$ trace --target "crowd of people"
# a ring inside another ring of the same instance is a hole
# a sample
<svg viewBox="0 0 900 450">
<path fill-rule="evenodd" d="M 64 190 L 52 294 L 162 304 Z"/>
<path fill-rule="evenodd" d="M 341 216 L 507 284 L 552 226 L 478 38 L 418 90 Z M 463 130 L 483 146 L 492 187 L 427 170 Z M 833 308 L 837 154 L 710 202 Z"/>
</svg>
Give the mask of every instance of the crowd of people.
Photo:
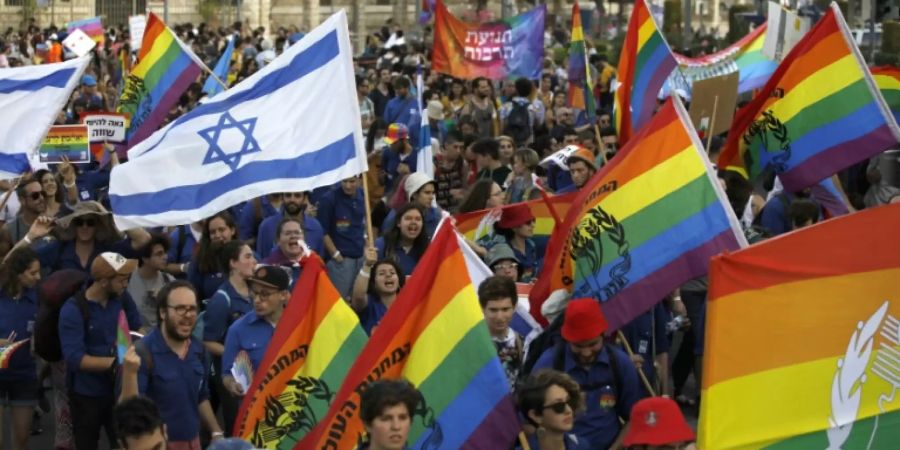
<svg viewBox="0 0 900 450">
<path fill-rule="evenodd" d="M 0 185 L 4 192 L 0 238 L 0 347 L 31 339 L 30 349 L 16 351 L 0 374 L 0 411 L 9 412 L 14 449 L 27 449 L 36 407 L 49 387 L 52 393 L 56 449 L 97 449 L 102 429 L 112 447 L 197 449 L 229 438 L 245 390 L 230 370 L 241 352 L 258 368 L 302 269 L 302 258 L 313 252 L 325 260 L 330 280 L 359 317 L 366 334 L 375 329 L 414 272 L 442 217 L 505 206 L 490 235 L 469 244 L 494 273 L 477 288 L 485 321 L 519 407 L 527 449 L 646 448 L 689 445 L 695 438 L 680 412 L 697 413 L 698 396 L 685 390 L 690 376 L 700 386 L 707 280 L 692 280 L 620 330 L 609 330 L 597 300 L 550 297 L 541 312 L 552 324 L 530 343 L 510 327 L 518 297 L 516 283 L 530 283 L 540 276 L 546 241 L 535 236 L 535 216 L 524 201 L 579 190 L 620 149 L 611 120 L 611 82 L 616 70 L 603 53 L 590 55 L 598 112 L 595 118 L 568 106 L 565 62 L 547 58 L 541 80 L 459 80 L 425 69 L 425 92 L 413 92 L 418 60 L 428 61 L 428 45 L 414 42 L 383 48 L 395 32 L 386 28 L 371 38 L 357 62 L 357 93 L 370 170 L 362 175 L 309 191 L 274 193 L 239 204 L 195 223 L 156 229 L 117 230 L 111 217 L 107 194 L 110 169 L 121 163 L 113 147 L 105 150 L 105 159 L 88 165 L 58 164 Z M 751 242 L 773 236 L 822 220 L 824 210 L 805 192 L 781 192 L 773 181 L 755 186 L 735 172 L 720 170 L 719 179 Z M 238 24 L 225 30 L 187 24 L 173 29 L 211 67 L 232 35 L 239 39 L 226 81 L 231 86 L 258 71 L 303 36 L 297 29 L 247 30 Z M 78 123 L 82 112 L 114 110 L 130 52 L 127 29 L 110 28 L 90 67 L 56 123 Z M 420 393 L 403 379 L 374 382 L 364 393 L 360 413 L 371 449 L 403 448 Z M 5 32 L 0 67 L 56 62 L 68 56 L 60 44 L 65 30 L 31 26 L 22 32 Z M 897 188 L 882 182 L 876 160 L 841 173 L 848 196 L 858 208 L 900 200 Z M 422 115 L 427 115 L 434 157 L 434 177 L 417 170 Z M 198 79 L 170 113 L 170 120 L 195 107 L 204 95 Z M 119 362 L 116 344 L 121 322 L 142 335 Z M 571 153 L 564 167 L 540 162 L 561 149 Z M 713 162 L 723 137 L 713 137 L 709 156 Z"/>
</svg>

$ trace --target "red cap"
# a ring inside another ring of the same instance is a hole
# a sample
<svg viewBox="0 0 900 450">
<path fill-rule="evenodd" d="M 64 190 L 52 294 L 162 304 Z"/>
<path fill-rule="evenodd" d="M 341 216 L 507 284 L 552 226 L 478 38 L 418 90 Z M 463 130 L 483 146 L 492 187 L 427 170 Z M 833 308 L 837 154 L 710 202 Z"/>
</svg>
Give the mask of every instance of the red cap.
<svg viewBox="0 0 900 450">
<path fill-rule="evenodd" d="M 503 228 L 510 229 L 523 225 L 535 219 L 529 207 L 526 203 L 517 203 L 507 207 L 502 210 L 502 215 L 498 225 Z"/>
<path fill-rule="evenodd" d="M 590 298 L 572 299 L 566 308 L 561 334 L 565 341 L 572 343 L 584 342 L 592 340 L 603 334 L 607 330 L 608 325 L 597 300 Z"/>
<path fill-rule="evenodd" d="M 651 397 L 640 400 L 632 407 L 629 432 L 624 439 L 624 446 L 629 447 L 635 445 L 666 445 L 694 441 L 696 436 L 685 420 L 676 402 L 671 399 L 663 397 Z"/>
</svg>

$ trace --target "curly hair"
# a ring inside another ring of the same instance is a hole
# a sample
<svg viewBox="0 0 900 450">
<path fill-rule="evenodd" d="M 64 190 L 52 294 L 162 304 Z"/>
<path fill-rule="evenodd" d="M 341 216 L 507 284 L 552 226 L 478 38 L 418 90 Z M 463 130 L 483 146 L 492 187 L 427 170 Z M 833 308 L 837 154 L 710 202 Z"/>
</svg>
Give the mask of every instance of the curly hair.
<svg viewBox="0 0 900 450">
<path fill-rule="evenodd" d="M 406 406 L 410 417 L 422 400 L 422 395 L 410 382 L 404 379 L 382 379 L 369 384 L 361 395 L 359 416 L 364 424 L 371 424 L 373 420 L 383 413 L 386 408 L 402 404 Z"/>
<path fill-rule="evenodd" d="M 517 394 L 517 404 L 520 412 L 532 425 L 537 425 L 530 417 L 528 413 L 532 411 L 543 412 L 546 394 L 547 390 L 552 386 L 558 386 L 567 392 L 574 412 L 581 411 L 585 405 L 584 396 L 578 383 L 568 374 L 553 369 L 544 369 L 531 374 L 519 387 Z"/>
</svg>

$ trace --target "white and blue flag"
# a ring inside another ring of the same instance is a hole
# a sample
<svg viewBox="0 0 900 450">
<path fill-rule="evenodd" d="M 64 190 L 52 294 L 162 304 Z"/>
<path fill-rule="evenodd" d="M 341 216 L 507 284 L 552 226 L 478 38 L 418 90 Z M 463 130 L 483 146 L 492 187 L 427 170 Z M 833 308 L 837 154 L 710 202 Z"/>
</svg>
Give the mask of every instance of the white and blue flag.
<svg viewBox="0 0 900 450">
<path fill-rule="evenodd" d="M 110 181 L 110 201 L 117 226 L 121 229 L 182 224 L 200 220 L 243 201 L 275 192 L 302 191 L 333 184 L 367 170 L 356 91 L 346 14 L 342 9 L 257 73 L 185 114 L 128 151 L 130 161 L 113 169 Z"/>
<path fill-rule="evenodd" d="M 228 75 L 235 46 L 236 36 L 232 35 L 228 39 L 227 45 L 213 70 L 215 76 L 209 76 L 204 85 L 202 91 L 211 97 L 225 90 L 225 87 L 219 82 L 227 80 Z"/>
<path fill-rule="evenodd" d="M 418 66 L 416 78 L 417 101 L 420 114 L 420 131 L 418 134 L 419 143 L 416 143 L 417 149 L 417 158 L 416 171 L 427 175 L 430 179 L 434 179 L 434 156 L 430 131 L 430 125 L 428 116 L 426 112 L 427 103 L 424 99 L 424 93 L 423 68 L 420 60 Z"/>
<path fill-rule="evenodd" d="M 90 55 L 60 63 L 13 68 L 0 69 L 0 179 L 8 179 L 18 177 L 31 169 L 29 161 L 69 99 L 72 92 L 79 84 L 83 73 L 90 62 Z"/>
</svg>

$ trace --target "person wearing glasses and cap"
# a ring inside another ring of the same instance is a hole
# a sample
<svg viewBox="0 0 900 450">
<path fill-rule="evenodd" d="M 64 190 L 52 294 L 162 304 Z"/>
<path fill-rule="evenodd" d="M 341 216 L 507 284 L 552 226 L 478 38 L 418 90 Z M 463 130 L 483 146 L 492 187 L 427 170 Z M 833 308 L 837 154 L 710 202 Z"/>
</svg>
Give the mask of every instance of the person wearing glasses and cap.
<svg viewBox="0 0 900 450">
<path fill-rule="evenodd" d="M 231 374 L 231 369 L 239 352 L 246 352 L 254 371 L 259 369 L 263 357 L 290 296 L 290 276 L 282 267 L 265 265 L 258 268 L 248 282 L 253 300 L 254 309 L 233 323 L 229 328 L 226 336 L 222 361 L 222 380 L 225 387 L 233 396 L 240 397 L 245 394 L 244 389 Z"/>
<path fill-rule="evenodd" d="M 532 374 L 521 384 L 517 392 L 517 403 L 520 414 L 525 417 L 527 423 L 535 428 L 535 433 L 528 436 L 527 440 L 531 450 L 549 450 L 554 449 L 577 450 L 585 450 L 589 448 L 586 441 L 571 433 L 575 422 L 575 415 L 584 409 L 584 398 L 578 383 L 568 375 L 560 371 L 545 369 Z"/>
</svg>

